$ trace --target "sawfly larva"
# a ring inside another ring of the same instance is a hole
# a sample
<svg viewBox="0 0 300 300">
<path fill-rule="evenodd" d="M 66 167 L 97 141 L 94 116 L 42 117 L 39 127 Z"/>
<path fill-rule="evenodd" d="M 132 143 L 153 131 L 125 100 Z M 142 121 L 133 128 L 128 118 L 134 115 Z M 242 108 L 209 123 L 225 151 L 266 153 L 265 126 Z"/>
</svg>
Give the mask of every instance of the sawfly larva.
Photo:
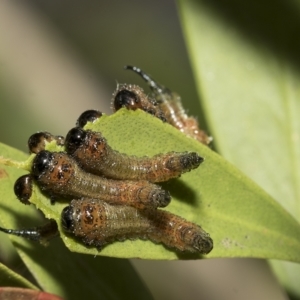
<svg viewBox="0 0 300 300">
<path fill-rule="evenodd" d="M 141 76 L 148 84 L 152 90 L 152 96 L 157 102 L 159 109 L 163 112 L 167 122 L 171 125 L 180 130 L 180 131 L 206 145 L 208 145 L 212 141 L 212 137 L 208 136 L 203 130 L 199 129 L 198 123 L 196 119 L 187 115 L 183 107 L 180 96 L 178 94 L 159 84 L 148 75 L 139 68 L 132 66 L 125 66 L 125 68 L 133 71 Z M 143 107 L 139 108 L 147 112 Z"/>
<path fill-rule="evenodd" d="M 198 225 L 176 215 L 166 211 L 157 209 L 150 209 L 140 210 L 133 207 L 120 205 L 111 205 L 101 200 L 95 199 L 82 198 L 78 200 L 72 200 L 69 205 L 64 208 L 61 214 L 61 221 L 63 230 L 79 239 L 87 246 L 93 246 L 100 250 L 106 245 L 118 241 L 141 239 L 144 240 L 149 240 L 155 243 L 160 243 L 177 251 L 203 254 L 207 254 L 213 249 L 213 241 L 208 234 Z M 0 226 L 0 231 L 43 243 L 58 235 L 58 230 L 55 221 L 51 220 L 49 223 L 43 226 L 19 230 L 7 229 Z"/>
<path fill-rule="evenodd" d="M 114 150 L 109 146 L 106 140 L 101 133 L 88 130 L 84 130 L 80 128 L 74 128 L 69 131 L 66 137 L 65 147 L 68 154 L 72 156 L 85 171 L 95 174 L 104 176 L 108 178 L 124 180 L 147 180 L 151 182 L 163 182 L 173 178 L 177 178 L 182 174 L 198 167 L 204 159 L 194 152 L 182 152 L 184 153 L 171 152 L 164 154 L 158 154 L 152 157 L 139 157 L 127 155 Z"/>
<path fill-rule="evenodd" d="M 213 247 L 213 242 L 209 235 L 199 226 L 167 211 L 151 209 L 140 210 L 133 207 L 113 205 L 94 199 L 82 199 L 71 201 L 70 205 L 63 209 L 61 220 L 64 229 L 82 240 L 85 245 L 94 246 L 100 249 L 107 244 L 117 241 L 123 241 L 127 239 L 148 239 L 156 243 L 161 243 L 170 248 L 185 252 L 197 252 L 203 254 L 209 253 Z"/>
</svg>

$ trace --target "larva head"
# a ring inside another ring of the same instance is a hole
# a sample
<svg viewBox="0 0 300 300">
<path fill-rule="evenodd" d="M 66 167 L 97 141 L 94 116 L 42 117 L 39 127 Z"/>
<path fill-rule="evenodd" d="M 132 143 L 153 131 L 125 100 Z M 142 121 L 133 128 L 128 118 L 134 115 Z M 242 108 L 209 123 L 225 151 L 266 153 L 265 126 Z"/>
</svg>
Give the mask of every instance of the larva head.
<svg viewBox="0 0 300 300">
<path fill-rule="evenodd" d="M 44 150 L 43 150 L 38 153 L 37 154 L 33 161 L 32 170 L 32 174 L 35 176 L 39 176 L 43 174 L 49 170 L 53 165 L 54 158 L 54 154 L 51 152 Z"/>
<path fill-rule="evenodd" d="M 65 145 L 67 153 L 71 155 L 75 153 L 77 149 L 81 147 L 85 142 L 87 135 L 87 131 L 83 130 L 82 128 L 76 127 L 69 131 L 66 137 Z"/>
<path fill-rule="evenodd" d="M 26 174 L 17 179 L 14 185 L 14 192 L 18 199 L 19 200 L 24 204 L 30 204 L 29 199 L 31 198 L 32 192 L 33 180 L 31 175 L 27 174 Z"/>
<path fill-rule="evenodd" d="M 60 136 L 55 136 L 48 132 L 39 132 L 30 136 L 30 137 L 28 140 L 28 144 L 29 152 L 32 153 L 36 153 L 36 154 L 43 150 L 45 150 L 46 143 L 48 143 L 54 140 L 56 141 L 57 145 L 64 145 L 64 137 Z"/>
<path fill-rule="evenodd" d="M 108 145 L 106 141 L 102 136 L 100 132 L 95 132 L 90 130 L 86 130 L 86 131 L 81 128 L 76 127 L 71 129 L 67 135 L 65 144 L 66 152 L 76 159 L 80 163 L 81 167 L 85 166 L 89 164 L 89 158 L 96 159 L 100 159 L 102 155 L 106 153 Z"/>
<path fill-rule="evenodd" d="M 75 161 L 64 152 L 50 152 L 45 150 L 38 153 L 35 158 L 33 162 L 32 169 L 32 174 L 37 181 L 38 184 L 40 184 L 41 188 L 50 192 L 57 194 L 62 194 L 61 188 L 67 185 L 68 183 L 73 177 L 78 167 Z"/>
<path fill-rule="evenodd" d="M 127 108 L 129 110 L 135 110 L 140 109 L 151 115 L 155 116 L 164 122 L 167 121 L 164 114 L 159 107 L 157 101 L 153 98 L 148 96 L 144 93 L 143 89 L 136 85 L 121 84 L 123 85 L 118 85 L 117 89 L 113 95 L 112 105 L 114 110 L 116 111 L 123 107 Z"/>
<path fill-rule="evenodd" d="M 141 96 L 143 96 L 144 95 L 143 90 L 139 87 L 135 85 L 129 85 L 123 84 L 125 85 L 119 85 L 117 91 L 114 93 L 113 98 L 113 107 L 115 111 L 119 110 L 120 108 L 124 107 L 131 110 L 142 109 L 143 109 L 143 106 Z"/>
<path fill-rule="evenodd" d="M 88 110 L 84 112 L 83 112 L 78 119 L 76 123 L 76 126 L 82 128 L 89 122 L 93 123 L 97 120 L 103 115 L 102 112 L 101 112 L 97 110 Z"/>
<path fill-rule="evenodd" d="M 63 229 L 67 232 L 68 232 L 72 233 L 74 229 L 73 211 L 73 209 L 72 205 L 68 205 L 70 206 L 65 207 L 62 212 L 61 215 L 61 221 Z"/>
</svg>

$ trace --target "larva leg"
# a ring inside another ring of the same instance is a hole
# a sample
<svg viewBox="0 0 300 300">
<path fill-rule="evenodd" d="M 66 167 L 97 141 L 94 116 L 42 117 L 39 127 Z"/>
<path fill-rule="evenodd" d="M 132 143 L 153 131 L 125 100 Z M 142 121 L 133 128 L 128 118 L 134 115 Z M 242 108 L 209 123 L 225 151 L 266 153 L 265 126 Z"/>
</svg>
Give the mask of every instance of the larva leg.
<svg viewBox="0 0 300 300">
<path fill-rule="evenodd" d="M 76 198 L 84 197 L 100 199 L 115 204 L 121 204 L 134 206 L 138 208 L 152 207 L 150 208 L 163 207 L 169 204 L 171 197 L 169 192 L 164 190 L 160 186 L 141 180 L 137 181 L 123 180 L 116 180 L 108 179 L 88 173 L 82 170 L 70 156 L 63 152 L 57 152 L 41 151 L 36 156 L 33 162 L 32 173 L 34 177 L 41 189 L 51 194 Z"/>
<path fill-rule="evenodd" d="M 166 181 L 172 178 L 177 178 L 182 174 L 198 167 L 203 160 L 197 153 L 191 152 L 185 152 L 181 153 L 171 152 L 164 154 L 159 154 L 153 157 L 139 157 L 126 155 L 112 149 L 108 144 L 105 138 L 99 132 L 95 132 L 88 130 L 86 131 L 80 128 L 73 128 L 68 132 L 66 139 L 66 150 L 79 164 L 82 168 L 88 172 L 104 176 L 108 178 L 116 179 L 141 180 L 147 180 L 153 182 L 161 182 Z"/>
<path fill-rule="evenodd" d="M 42 226 L 24 229 L 16 230 L 12 229 L 8 229 L 1 227 L 0 226 L 0 231 L 25 238 L 29 240 L 36 241 L 43 243 L 44 243 L 51 239 L 59 234 L 57 224 L 54 220 L 49 220 L 51 221 Z"/>
<path fill-rule="evenodd" d="M 63 210 L 61 219 L 63 227 L 66 231 L 81 239 L 86 245 L 98 247 L 100 249 L 105 245 L 117 241 L 122 241 L 128 239 L 148 239 L 157 243 L 162 243 L 168 247 L 173 248 L 179 251 L 206 254 L 212 250 L 213 246 L 213 242 L 209 235 L 199 226 L 169 212 L 158 210 L 139 210 L 132 207 L 124 206 L 110 205 L 105 202 L 93 199 L 81 199 L 73 202 Z"/>
</svg>

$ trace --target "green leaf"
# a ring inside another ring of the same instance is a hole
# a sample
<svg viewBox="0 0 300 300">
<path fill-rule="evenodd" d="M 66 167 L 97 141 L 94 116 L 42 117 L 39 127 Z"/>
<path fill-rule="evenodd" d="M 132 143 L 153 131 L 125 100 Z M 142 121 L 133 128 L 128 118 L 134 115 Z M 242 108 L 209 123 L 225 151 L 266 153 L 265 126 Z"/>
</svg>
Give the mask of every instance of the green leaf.
<svg viewBox="0 0 300 300">
<path fill-rule="evenodd" d="M 66 299 L 84 299 L 88 293 L 90 299 L 151 299 L 151 297 L 128 261 L 111 258 L 88 256 L 70 252 L 65 246 L 59 238 L 50 241 L 49 246 L 46 247 L 36 243 L 28 241 L 19 237 L 10 236 L 19 254 L 43 290 L 59 295 Z M 25 172 L 15 168 L 0 165 L 0 216 L 2 225 L 7 228 L 26 228 L 30 226 L 36 226 L 45 222 L 38 213 L 34 205 L 26 206 L 20 203 L 16 198 L 13 192 L 13 186 L 16 179 Z M 6 145 L 0 144 L 0 152 L 3 157 L 21 161 L 27 159 L 27 155 Z M 51 206 L 48 199 L 35 189 L 33 198 L 35 199 L 40 197 L 47 200 L 48 206 Z M 1 276 L 5 276 L 5 274 L 0 268 Z M 46 218 L 51 216 L 46 214 Z"/>
<path fill-rule="evenodd" d="M 87 126 L 103 133 L 111 147 L 121 152 L 139 156 L 146 155 L 151 156 L 159 153 L 171 151 L 195 151 L 205 157 L 205 161 L 198 169 L 183 175 L 180 179 L 176 179 L 164 184 L 165 188 L 171 191 L 173 198 L 172 202 L 166 209 L 200 225 L 211 234 L 214 241 L 214 250 L 206 257 L 249 257 L 272 258 L 294 261 L 300 261 L 300 242 L 298 238 L 300 231 L 300 225 L 268 195 L 240 172 L 211 150 L 194 140 L 185 136 L 176 129 L 141 111 L 135 112 L 123 110 L 111 116 L 102 117 L 97 123 Z M 161 259 L 200 258 L 200 255 L 189 256 L 173 251 L 149 241 L 133 241 L 117 242 L 107 246 L 100 253 L 94 248 L 87 248 L 76 240 L 61 231 L 61 237 L 68 248 L 73 251 L 95 255 L 101 255 L 128 258 L 137 257 L 147 259 Z M 41 195 L 36 188 L 32 200 L 47 216 L 60 221 L 60 214 L 66 203 L 57 203 L 51 206 L 47 197 Z"/>
<path fill-rule="evenodd" d="M 179 1 L 182 20 L 197 86 L 217 147 L 224 157 L 235 165 L 273 196 L 296 220 L 300 220 L 300 121 L 299 117 L 300 107 L 299 73 L 293 55 L 300 52 L 298 43 L 289 44 L 284 41 L 294 38 L 294 32 L 300 29 L 298 24 L 300 13 L 298 9 L 290 10 L 290 1 L 282 2 L 279 10 L 274 9 L 270 15 L 269 10 L 274 3 L 266 0 L 263 5 L 255 6 L 252 1 L 243 1 L 243 8 L 238 14 L 239 2 L 226 2 L 226 10 L 220 1 L 216 6 L 204 1 Z M 300 265 L 289 263 L 275 262 L 278 273 L 290 291 L 300 295 Z M 300 234 L 293 236 L 300 241 Z M 289 10 L 289 14 L 283 13 Z M 278 225 L 282 221 L 278 219 Z"/>
<path fill-rule="evenodd" d="M 21 287 L 33 289 L 38 289 L 36 286 L 31 283 L 26 279 L 13 271 L 4 265 L 0 263 L 0 286 L 2 287 L 6 286 L 13 287 Z"/>
</svg>

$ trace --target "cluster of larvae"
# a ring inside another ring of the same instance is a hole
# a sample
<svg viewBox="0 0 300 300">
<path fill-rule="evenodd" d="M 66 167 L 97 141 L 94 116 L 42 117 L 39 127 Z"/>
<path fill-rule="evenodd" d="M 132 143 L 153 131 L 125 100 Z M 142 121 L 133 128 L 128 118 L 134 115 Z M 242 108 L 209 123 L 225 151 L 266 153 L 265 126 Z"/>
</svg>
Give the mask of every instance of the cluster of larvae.
<svg viewBox="0 0 300 300">
<path fill-rule="evenodd" d="M 159 209 L 167 206 L 171 200 L 171 194 L 156 183 L 179 177 L 182 174 L 198 167 L 204 159 L 194 152 L 171 152 L 150 157 L 139 157 L 126 155 L 111 148 L 101 133 L 83 129 L 87 122 L 94 122 L 103 115 L 100 111 L 90 110 L 83 113 L 78 119 L 75 127 L 69 131 L 65 138 L 61 136 L 54 136 L 47 132 L 40 132 L 32 135 L 28 140 L 29 152 L 35 154 L 30 174 L 21 176 L 15 183 L 14 190 L 17 197 L 23 204 L 29 204 L 34 182 L 38 185 L 42 191 L 48 194 L 53 206 L 57 198 L 65 198 L 70 199 L 69 205 L 64 208 L 61 214 L 61 221 L 63 229 L 80 240 L 86 245 L 96 247 L 100 250 L 107 244 L 128 239 L 147 239 L 178 251 L 191 252 L 206 254 L 212 250 L 213 242 L 209 235 L 199 226 L 169 212 Z M 199 128 L 195 119 L 187 116 L 182 107 L 179 96 L 158 84 L 138 68 L 127 66 L 143 77 L 149 84 L 153 93 L 146 96 L 141 88 L 135 85 L 119 85 L 113 96 L 113 106 L 115 110 L 125 107 L 129 109 L 141 109 L 176 127 L 181 131 L 207 145 L 212 140 Z M 56 221 L 52 220 L 47 224 L 41 227 L 19 230 L 0 228 L 1 231 L 38 241 L 45 241 L 59 234 Z M 64 146 L 65 152 L 51 152 L 46 150 L 46 144 L 55 140 L 57 145 Z"/>
</svg>

